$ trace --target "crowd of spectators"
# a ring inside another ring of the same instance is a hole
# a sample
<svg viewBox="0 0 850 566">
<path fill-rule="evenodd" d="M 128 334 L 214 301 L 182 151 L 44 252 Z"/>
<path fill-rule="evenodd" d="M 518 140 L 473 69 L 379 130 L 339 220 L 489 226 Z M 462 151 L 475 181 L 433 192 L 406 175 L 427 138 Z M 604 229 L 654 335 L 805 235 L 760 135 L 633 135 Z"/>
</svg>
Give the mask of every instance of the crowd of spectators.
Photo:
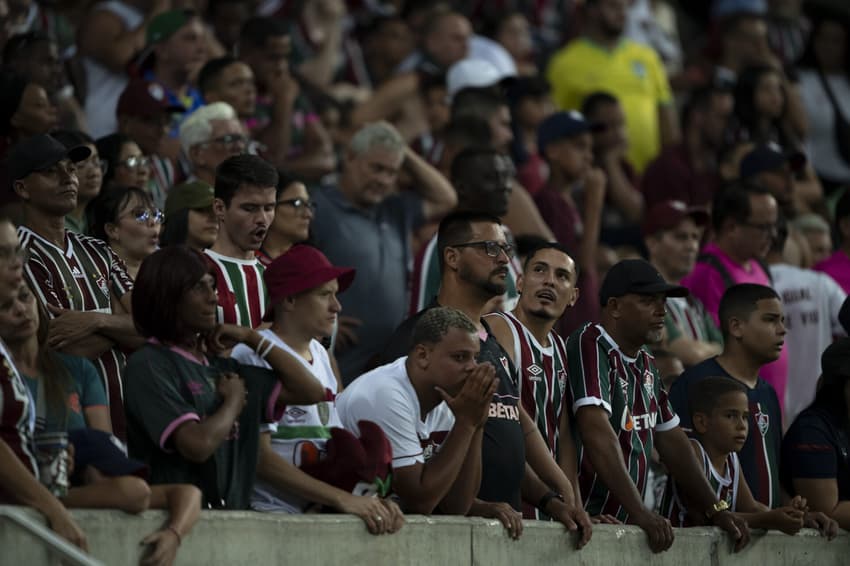
<svg viewBox="0 0 850 566">
<path fill-rule="evenodd" d="M 87 539 L 66 508 L 169 509 L 168 521 L 142 541 L 150 564 L 170 564 L 203 509 L 246 509 L 279 513 L 336 512 L 356 515 L 373 535 L 398 532 L 407 513 L 468 515 L 499 519 L 511 537 L 521 537 L 523 520 L 560 521 L 580 548 L 591 542 L 593 523 L 632 523 L 643 529 L 654 553 L 671 547 L 677 526 L 716 525 L 744 548 L 752 526 L 794 533 L 811 526 L 828 538 L 850 527 L 850 339 L 850 8 L 838 0 L 453 0 L 95 0 L 87 2 L 0 0 L 0 501 L 36 507 L 57 533 L 85 549 Z"/>
</svg>

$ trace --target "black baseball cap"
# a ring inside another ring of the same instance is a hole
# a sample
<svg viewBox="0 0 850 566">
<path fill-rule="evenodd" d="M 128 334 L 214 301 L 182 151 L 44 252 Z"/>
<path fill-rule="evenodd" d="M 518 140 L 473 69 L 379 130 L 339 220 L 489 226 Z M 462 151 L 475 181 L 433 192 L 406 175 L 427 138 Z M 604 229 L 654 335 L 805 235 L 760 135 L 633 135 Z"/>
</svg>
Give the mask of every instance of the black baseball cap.
<svg viewBox="0 0 850 566">
<path fill-rule="evenodd" d="M 685 297 L 689 295 L 688 289 L 682 286 L 667 283 L 658 271 L 648 262 L 642 259 L 625 259 L 614 265 L 607 273 L 600 287 L 600 302 L 602 306 L 606 305 L 609 298 L 623 296 L 629 294 L 637 294 L 646 295 L 662 293 L 668 297 Z"/>
<path fill-rule="evenodd" d="M 768 143 L 757 146 L 744 156 L 741 162 L 739 171 L 741 179 L 746 179 L 767 171 L 774 171 L 788 164 L 793 171 L 798 171 L 806 164 L 807 160 L 806 156 L 802 152 L 794 151 L 787 153 L 778 145 L 774 143 Z"/>
<path fill-rule="evenodd" d="M 87 159 L 91 154 L 91 150 L 83 145 L 75 147 L 69 149 L 63 144 L 48 134 L 39 134 L 23 140 L 12 147 L 7 155 L 7 161 L 10 177 L 12 181 L 23 179 L 34 172 L 48 168 L 67 158 L 74 162 L 78 162 Z"/>
</svg>

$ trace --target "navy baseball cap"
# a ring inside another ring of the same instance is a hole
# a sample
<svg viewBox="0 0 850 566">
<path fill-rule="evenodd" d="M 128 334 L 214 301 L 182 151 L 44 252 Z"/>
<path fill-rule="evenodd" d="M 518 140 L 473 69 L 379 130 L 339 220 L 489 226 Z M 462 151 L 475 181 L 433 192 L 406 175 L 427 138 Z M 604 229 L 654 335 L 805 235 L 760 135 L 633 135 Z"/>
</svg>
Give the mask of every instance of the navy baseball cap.
<svg viewBox="0 0 850 566">
<path fill-rule="evenodd" d="M 600 303 L 604 307 L 610 298 L 623 296 L 629 294 L 651 295 L 662 293 L 668 297 L 685 297 L 689 295 L 688 289 L 682 286 L 667 283 L 658 271 L 648 262 L 642 259 L 625 259 L 614 265 L 607 273 L 600 287 Z"/>
<path fill-rule="evenodd" d="M 91 150 L 83 145 L 75 147 L 69 149 L 59 141 L 47 134 L 39 134 L 20 141 L 9 150 L 7 161 L 10 177 L 12 181 L 23 179 L 35 172 L 46 169 L 67 158 L 73 162 L 83 161 L 91 155 Z"/>
<path fill-rule="evenodd" d="M 801 152 L 795 151 L 787 153 L 777 144 L 771 142 L 757 146 L 744 156 L 741 162 L 739 172 L 742 179 L 750 178 L 763 172 L 776 170 L 788 164 L 794 172 L 800 169 L 807 163 L 806 155 Z"/>
<path fill-rule="evenodd" d="M 538 129 L 538 151 L 542 154 L 548 144 L 589 132 L 596 132 L 604 130 L 604 125 L 588 121 L 580 112 L 573 110 L 574 111 L 557 112 L 545 119 L 540 125 Z"/>
</svg>

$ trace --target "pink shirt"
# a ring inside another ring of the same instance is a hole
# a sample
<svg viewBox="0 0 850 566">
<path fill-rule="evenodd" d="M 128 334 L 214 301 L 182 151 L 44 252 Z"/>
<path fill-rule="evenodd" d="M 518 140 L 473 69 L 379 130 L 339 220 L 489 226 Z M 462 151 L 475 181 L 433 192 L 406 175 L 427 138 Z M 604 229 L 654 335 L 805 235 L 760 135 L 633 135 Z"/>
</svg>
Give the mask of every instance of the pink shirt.
<svg viewBox="0 0 850 566">
<path fill-rule="evenodd" d="M 706 263 L 698 262 L 693 271 L 680 282 L 690 290 L 692 294 L 703 302 L 706 310 L 715 322 L 719 327 L 718 313 L 720 301 L 726 289 L 726 285 L 722 276 L 715 268 Z M 745 265 L 738 264 L 714 243 L 710 243 L 703 248 L 702 255 L 714 255 L 725 268 L 735 284 L 752 283 L 772 287 L 770 278 L 759 263 L 749 259 Z M 787 347 L 783 347 L 780 358 L 762 368 L 759 375 L 774 387 L 784 413 L 784 395 L 787 381 L 788 365 Z M 850 269 L 849 259 L 847 269 Z"/>
<path fill-rule="evenodd" d="M 816 264 L 813 268 L 814 270 L 824 272 L 835 280 L 842 288 L 846 292 L 850 294 L 850 258 L 843 250 L 837 250 L 829 257 Z"/>
</svg>

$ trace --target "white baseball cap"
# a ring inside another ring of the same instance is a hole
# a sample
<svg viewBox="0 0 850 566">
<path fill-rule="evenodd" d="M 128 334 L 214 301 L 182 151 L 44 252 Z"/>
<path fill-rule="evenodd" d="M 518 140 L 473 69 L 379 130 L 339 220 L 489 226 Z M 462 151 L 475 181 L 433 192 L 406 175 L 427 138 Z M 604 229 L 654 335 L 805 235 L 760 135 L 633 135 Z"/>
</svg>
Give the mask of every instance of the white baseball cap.
<svg viewBox="0 0 850 566">
<path fill-rule="evenodd" d="M 464 59 L 452 65 L 449 69 L 446 78 L 447 96 L 450 102 L 456 93 L 466 88 L 480 88 L 493 86 L 512 75 L 501 72 L 491 63 L 482 59 Z"/>
</svg>

